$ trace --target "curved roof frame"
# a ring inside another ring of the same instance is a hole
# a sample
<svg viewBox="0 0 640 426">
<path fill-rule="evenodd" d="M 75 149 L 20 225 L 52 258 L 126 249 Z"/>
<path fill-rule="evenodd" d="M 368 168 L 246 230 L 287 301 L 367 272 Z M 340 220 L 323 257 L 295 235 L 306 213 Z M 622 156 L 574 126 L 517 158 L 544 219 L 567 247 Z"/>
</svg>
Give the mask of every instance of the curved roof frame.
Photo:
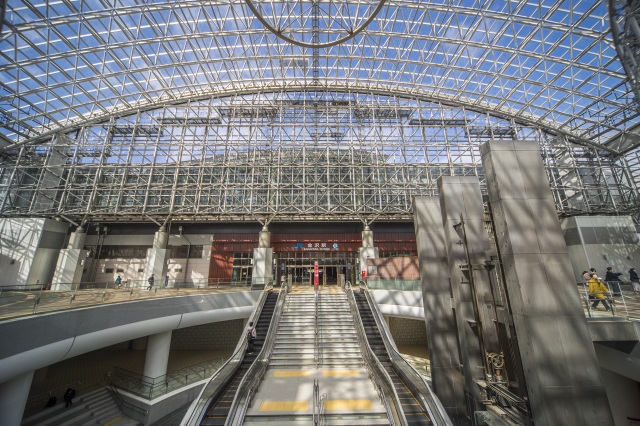
<svg viewBox="0 0 640 426">
<path fill-rule="evenodd" d="M 395 94 L 463 107 L 531 124 L 578 143 L 599 147 L 617 155 L 640 146 L 640 137 L 634 137 L 640 118 L 631 87 L 612 41 L 604 4 L 585 0 L 544 0 L 534 7 L 525 0 L 510 3 L 497 0 L 447 3 L 434 1 L 391 0 L 364 32 L 346 43 L 319 51 L 320 79 L 312 79 L 311 50 L 285 43 L 265 30 L 243 2 L 227 0 L 170 2 L 60 0 L 54 4 L 36 4 L 29 0 L 9 1 L 0 41 L 0 147 L 2 151 L 43 140 L 91 124 L 169 104 L 176 104 L 207 97 L 282 90 L 339 90 L 383 94 Z"/>
</svg>

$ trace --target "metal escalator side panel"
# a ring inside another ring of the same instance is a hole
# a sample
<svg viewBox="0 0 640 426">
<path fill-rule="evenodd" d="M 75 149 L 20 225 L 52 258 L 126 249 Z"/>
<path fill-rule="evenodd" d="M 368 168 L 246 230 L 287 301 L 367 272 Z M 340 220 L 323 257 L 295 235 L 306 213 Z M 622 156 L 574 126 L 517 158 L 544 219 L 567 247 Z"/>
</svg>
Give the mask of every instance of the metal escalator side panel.
<svg viewBox="0 0 640 426">
<path fill-rule="evenodd" d="M 390 377 L 369 344 L 366 333 L 352 288 L 348 285 L 345 289 L 354 320 L 359 343 L 360 343 L 364 359 L 375 385 L 379 387 L 382 399 L 388 414 L 389 422 L 394 426 L 407 426 L 408 422 L 404 415 L 399 398 L 392 381 Z"/>
<path fill-rule="evenodd" d="M 247 344 L 244 331 L 243 332 L 233 353 L 229 359 L 217 370 L 203 387 L 198 396 L 191 405 L 180 424 L 182 426 L 193 426 L 200 425 L 212 401 L 220 395 L 232 380 L 237 371 L 241 366 Z M 254 321 L 261 313 L 271 288 L 265 288 L 260 297 L 252 313 L 249 318 L 249 321 Z"/>
<path fill-rule="evenodd" d="M 365 296 L 369 309 L 370 309 L 379 331 L 394 370 L 399 377 L 405 384 L 414 397 L 420 400 L 432 422 L 437 425 L 453 426 L 449 417 L 441 403 L 422 375 L 413 368 L 399 353 L 391 336 L 391 333 L 377 305 L 371 296 L 368 290 L 361 290 Z"/>
<path fill-rule="evenodd" d="M 279 323 L 282 316 L 284 304 L 286 300 L 287 291 L 280 291 L 274 309 L 265 339 L 262 347 L 255 360 L 244 376 L 240 383 L 224 426 L 235 425 L 242 425 L 248 407 L 253 395 L 258 387 L 268 368 L 275 341 Z"/>
</svg>

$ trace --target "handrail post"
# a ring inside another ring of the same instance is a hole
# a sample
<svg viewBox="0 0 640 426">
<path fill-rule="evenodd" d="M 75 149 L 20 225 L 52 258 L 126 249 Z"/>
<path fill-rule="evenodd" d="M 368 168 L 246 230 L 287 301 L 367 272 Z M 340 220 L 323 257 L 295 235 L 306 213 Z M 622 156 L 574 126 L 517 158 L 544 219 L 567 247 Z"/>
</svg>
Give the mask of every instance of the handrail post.
<svg viewBox="0 0 640 426">
<path fill-rule="evenodd" d="M 40 288 L 39 293 L 37 297 L 34 302 L 33 313 L 37 313 L 37 309 L 40 303 L 43 289 L 45 287 L 42 285 L 40 285 Z"/>
</svg>

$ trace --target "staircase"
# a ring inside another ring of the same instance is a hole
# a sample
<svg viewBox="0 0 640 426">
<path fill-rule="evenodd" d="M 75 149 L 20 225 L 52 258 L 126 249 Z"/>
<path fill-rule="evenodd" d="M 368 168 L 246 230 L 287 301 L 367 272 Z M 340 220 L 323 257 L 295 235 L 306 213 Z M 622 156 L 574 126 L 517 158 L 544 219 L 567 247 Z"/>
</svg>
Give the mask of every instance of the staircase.
<svg viewBox="0 0 640 426">
<path fill-rule="evenodd" d="M 314 401 L 318 401 L 324 408 L 322 423 L 328 426 L 356 426 L 389 425 L 387 414 L 365 367 L 356 332 L 353 318 L 347 296 L 337 289 L 321 290 L 317 294 L 309 288 L 296 290 L 288 295 L 279 323 L 268 370 L 245 415 L 243 424 L 254 426 L 307 426 L 313 422 Z"/>
<path fill-rule="evenodd" d="M 121 412 L 110 392 L 107 388 L 102 388 L 84 395 L 76 396 L 73 401 L 73 405 L 67 408 L 64 401 L 60 400 L 54 407 L 44 408 L 41 412 L 24 419 L 20 426 L 43 426 L 47 425 L 64 426 L 103 425 L 107 424 L 115 426 L 121 426 L 140 425 L 141 423 L 127 417 Z"/>
<path fill-rule="evenodd" d="M 406 419 L 409 425 L 421 426 L 433 424 L 427 415 L 425 409 L 417 400 L 401 379 L 397 374 L 393 367 L 374 317 L 366 298 L 365 294 L 359 291 L 354 291 L 355 300 L 367 337 L 369 345 L 376 356 L 382 364 L 389 375 L 392 381 L 399 398 Z"/>
<path fill-rule="evenodd" d="M 357 368 L 362 366 L 362 360 L 355 330 L 346 295 L 342 293 L 335 294 L 315 293 L 289 294 L 279 326 L 270 363 L 271 368 L 302 368 L 325 367 Z M 317 318 L 316 317 L 316 297 L 318 297 Z"/>
</svg>

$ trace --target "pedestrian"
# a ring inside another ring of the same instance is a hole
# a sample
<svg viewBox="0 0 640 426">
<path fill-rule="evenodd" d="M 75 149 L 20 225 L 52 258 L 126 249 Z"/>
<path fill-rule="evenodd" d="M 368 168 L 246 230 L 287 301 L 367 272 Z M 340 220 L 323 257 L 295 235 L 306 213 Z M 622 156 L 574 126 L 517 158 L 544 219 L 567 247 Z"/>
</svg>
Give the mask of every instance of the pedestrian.
<svg viewBox="0 0 640 426">
<path fill-rule="evenodd" d="M 583 271 L 581 277 L 582 275 L 582 279 L 586 284 L 590 278 L 590 272 L 588 271 Z"/>
<path fill-rule="evenodd" d="M 635 268 L 630 268 L 629 271 L 630 280 L 632 284 L 633 291 L 636 292 L 640 292 L 640 279 L 637 272 L 636 272 Z"/>
<path fill-rule="evenodd" d="M 66 407 L 70 407 L 72 405 L 72 401 L 76 394 L 76 391 L 72 388 L 68 388 L 64 394 L 64 396 L 63 397 L 66 404 Z"/>
<path fill-rule="evenodd" d="M 168 286 L 169 281 L 169 277 L 168 273 L 165 277 L 164 284 L 164 288 L 167 288 Z"/>
<path fill-rule="evenodd" d="M 623 274 L 620 272 L 614 272 L 612 266 L 608 266 L 604 281 L 609 285 L 612 289 L 613 296 L 621 296 L 620 282 L 621 282 L 619 277 Z"/>
<path fill-rule="evenodd" d="M 115 280 L 116 289 L 117 288 L 121 288 L 122 283 L 122 279 L 120 275 L 119 274 Z"/>
<path fill-rule="evenodd" d="M 606 295 L 608 295 L 608 289 L 596 275 L 598 274 L 592 273 L 590 278 L 588 282 L 589 284 L 589 292 L 591 296 L 593 296 L 594 301 L 590 308 L 595 310 L 600 301 L 608 312 L 611 309 L 608 304 L 606 300 Z"/>
<path fill-rule="evenodd" d="M 249 354 L 253 353 L 254 349 L 254 342 L 256 338 L 257 334 L 255 326 L 253 322 L 250 322 L 248 327 L 247 330 L 247 338 L 248 342 L 247 353 Z"/>
<path fill-rule="evenodd" d="M 150 274 L 152 275 L 148 278 L 148 284 L 147 290 L 151 290 L 154 284 L 154 274 Z"/>
</svg>

